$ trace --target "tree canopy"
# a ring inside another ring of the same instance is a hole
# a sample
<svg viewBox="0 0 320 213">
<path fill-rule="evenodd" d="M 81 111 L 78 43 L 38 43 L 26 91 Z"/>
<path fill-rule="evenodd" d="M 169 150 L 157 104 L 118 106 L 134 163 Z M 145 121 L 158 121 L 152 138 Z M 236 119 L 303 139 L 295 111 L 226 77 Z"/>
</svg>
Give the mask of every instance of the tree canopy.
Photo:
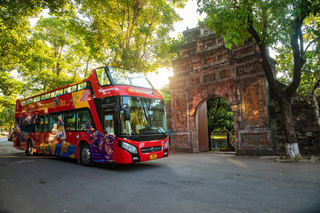
<svg viewBox="0 0 320 213">
<path fill-rule="evenodd" d="M 74 81 L 89 74 L 88 70 L 94 66 L 108 65 L 132 69 L 144 72 L 152 72 L 161 67 L 170 67 L 170 59 L 176 54 L 171 51 L 176 42 L 169 38 L 168 34 L 173 28 L 173 23 L 182 20 L 173 8 L 183 8 L 187 0 L 172 0 L 168 1 L 162 0 L 153 1 L 147 0 L 131 0 L 109 1 L 78 0 L 74 1 L 62 0 L 57 1 L 47 0 L 40 0 L 28 2 L 17 0 L 1 2 L 0 19 L 1 26 L 0 57 L 1 80 L 0 89 L 2 93 L 9 95 L 14 91 L 19 94 L 22 88 L 28 88 L 28 92 L 22 91 L 22 96 L 26 97 L 31 93 L 45 91 L 69 82 Z M 29 19 L 33 17 L 38 17 L 44 9 L 49 9 L 50 18 L 40 18 L 35 27 L 30 26 Z M 9 76 L 11 71 L 17 71 L 24 84 Z"/>
<path fill-rule="evenodd" d="M 224 99 L 220 97 L 215 97 L 210 99 L 207 101 L 208 127 L 209 131 L 209 135 L 210 137 L 212 131 L 225 131 L 232 132 L 234 129 L 233 113 L 230 104 Z"/>
<path fill-rule="evenodd" d="M 320 118 L 319 105 L 316 97 L 320 95 L 320 57 L 319 50 L 315 49 L 316 48 L 311 48 L 304 56 L 306 62 L 302 68 L 301 79 L 299 86 L 297 90 L 299 96 L 305 100 L 314 110 L 315 117 L 318 124 L 320 127 Z M 279 53 L 276 57 L 277 65 L 277 73 L 279 81 L 285 84 L 289 84 L 293 78 L 292 72 L 289 71 L 293 69 L 293 58 L 290 47 L 286 46 L 282 47 L 275 47 L 276 51 Z M 309 38 L 308 42 L 312 42 L 312 36 L 306 34 L 306 37 Z"/>
<path fill-rule="evenodd" d="M 79 15 L 73 20 L 75 25 L 82 30 L 86 40 L 86 44 L 90 47 L 92 55 L 96 57 L 99 63 L 107 64 L 118 67 L 122 67 L 147 72 L 153 71 L 161 67 L 170 65 L 167 48 L 166 41 L 169 31 L 173 29 L 173 23 L 182 20 L 173 8 L 183 8 L 186 0 L 181 0 L 177 1 L 173 0 L 168 1 L 164 0 L 121 0 L 103 1 L 81 0 L 79 6 Z"/>
<path fill-rule="evenodd" d="M 31 31 L 31 27 L 29 23 L 29 18 L 38 16 L 44 8 L 48 8 L 52 14 L 60 14 L 70 11 L 70 4 L 64 0 L 46 0 L 26 1 L 17 0 L 13 1 L 1 1 L 0 6 L 0 77 L 1 75 L 0 91 L 2 94 L 9 95 L 13 93 L 19 93 L 19 88 L 21 88 L 21 84 L 10 76 L 10 72 L 16 69 L 19 64 L 23 63 L 28 55 L 28 48 L 29 46 L 28 41 Z"/>
<path fill-rule="evenodd" d="M 154 1 L 148 0 L 112 0 L 104 1 L 82 0 L 38 0 L 32 1 L 12 0 L 0 2 L 0 8 L 0 106 L 14 106 L 14 102 L 9 101 L 4 97 L 23 98 L 77 81 L 89 75 L 89 70 L 98 66 L 107 65 L 132 69 L 144 72 L 155 72 L 158 68 L 171 66 L 170 59 L 176 55 L 176 51 L 173 46 L 182 39 L 170 39 L 168 34 L 173 28 L 173 24 L 181 19 L 173 8 L 183 8 L 187 0 L 158 0 Z M 30 18 L 40 18 L 34 27 L 30 23 Z M 49 18 L 43 18 L 41 14 L 47 8 L 49 12 Z M 12 77 L 12 72 L 17 73 L 16 77 Z"/>
</svg>

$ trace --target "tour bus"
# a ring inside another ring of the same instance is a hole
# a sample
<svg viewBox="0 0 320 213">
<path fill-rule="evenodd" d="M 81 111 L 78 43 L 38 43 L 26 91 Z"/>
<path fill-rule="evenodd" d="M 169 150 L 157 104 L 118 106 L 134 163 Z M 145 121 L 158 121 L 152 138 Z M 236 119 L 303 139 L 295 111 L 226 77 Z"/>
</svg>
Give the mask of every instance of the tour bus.
<svg viewBox="0 0 320 213">
<path fill-rule="evenodd" d="M 15 112 L 14 143 L 14 148 L 25 150 L 27 155 L 31 155 L 35 153 L 53 155 L 78 159 L 78 163 L 87 166 L 91 166 L 93 162 L 127 164 L 157 159 L 169 156 L 169 138 L 167 133 L 166 112 L 163 97 L 151 84 L 143 74 L 134 71 L 107 66 L 94 69 L 86 80 L 65 86 L 22 100 L 17 100 Z"/>
</svg>

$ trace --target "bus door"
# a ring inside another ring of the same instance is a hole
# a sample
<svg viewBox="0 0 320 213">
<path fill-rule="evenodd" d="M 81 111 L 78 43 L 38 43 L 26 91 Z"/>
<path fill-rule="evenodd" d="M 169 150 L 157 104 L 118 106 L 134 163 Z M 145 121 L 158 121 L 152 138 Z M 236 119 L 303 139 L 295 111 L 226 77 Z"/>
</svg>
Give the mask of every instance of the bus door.
<svg viewBox="0 0 320 213">
<path fill-rule="evenodd" d="M 113 106 L 111 107 L 104 107 L 102 108 L 103 112 L 102 114 L 103 116 L 102 123 L 103 121 L 103 130 L 105 134 L 115 134 L 115 131 L 114 126 L 115 128 L 114 121 L 114 108 Z"/>
<path fill-rule="evenodd" d="M 115 119 L 114 112 L 114 107 L 112 106 L 108 107 L 102 107 L 102 117 L 103 115 L 102 123 L 103 133 L 106 135 L 114 135 L 115 133 L 115 127 L 114 122 L 115 124 L 114 117 Z M 112 141 L 111 138 L 113 137 L 108 137 L 110 140 L 108 140 L 108 143 L 105 150 L 107 152 L 105 153 L 108 157 L 108 158 L 112 159 L 113 152 L 113 148 L 112 144 L 116 142 L 117 141 Z"/>
<path fill-rule="evenodd" d="M 64 118 L 63 116 L 64 122 L 63 122 L 65 130 L 66 142 L 68 142 L 73 145 L 77 146 L 77 144 L 79 141 L 79 136 L 76 136 L 79 134 L 75 134 L 76 128 L 76 112 L 74 111 L 70 111 L 68 112 L 64 112 Z"/>
<path fill-rule="evenodd" d="M 46 152 L 50 151 L 48 149 L 48 135 L 49 121 L 48 115 L 41 115 L 40 118 L 40 134 L 39 138 L 40 144 L 40 149 L 42 153 L 48 154 L 50 154 Z"/>
<path fill-rule="evenodd" d="M 62 144 L 62 140 L 61 142 L 60 139 L 64 138 L 65 140 L 65 135 L 63 130 L 63 126 L 62 126 L 58 128 L 58 123 L 59 123 L 58 119 L 58 114 L 51 114 L 50 117 L 49 122 L 48 137 L 47 135 L 48 140 L 48 144 L 50 147 L 50 151 L 49 151 L 51 155 L 55 155 L 56 144 L 58 143 Z M 62 120 L 62 115 L 60 118 L 61 122 Z M 57 136 L 59 137 L 59 140 L 56 140 L 58 139 Z"/>
<path fill-rule="evenodd" d="M 38 151 L 40 148 L 40 131 L 41 133 L 40 128 L 40 117 L 41 116 L 37 115 L 35 121 L 35 129 L 34 138 L 33 138 L 35 143 L 35 147 Z"/>
</svg>

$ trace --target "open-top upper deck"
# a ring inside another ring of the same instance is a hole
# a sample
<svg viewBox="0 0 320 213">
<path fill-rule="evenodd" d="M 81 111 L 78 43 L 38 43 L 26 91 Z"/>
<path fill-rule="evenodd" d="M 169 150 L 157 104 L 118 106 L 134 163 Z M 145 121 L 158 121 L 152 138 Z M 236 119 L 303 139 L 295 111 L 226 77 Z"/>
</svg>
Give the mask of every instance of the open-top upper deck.
<svg viewBox="0 0 320 213">
<path fill-rule="evenodd" d="M 16 107 L 16 113 L 30 111 L 27 109 L 33 109 L 33 111 L 39 108 L 41 108 L 48 103 L 53 101 L 56 97 L 64 95 L 71 94 L 83 90 L 88 89 L 91 93 L 92 98 L 101 98 L 113 96 L 134 96 L 150 98 L 163 99 L 163 98 L 159 91 L 155 90 L 152 85 L 144 75 L 140 73 L 130 70 L 118 68 L 110 67 L 100 67 L 92 70 L 90 76 L 86 79 L 79 82 L 74 83 L 37 95 L 21 100 L 17 100 Z M 46 101 L 50 99 L 52 101 Z M 32 105 L 31 106 L 25 106 L 27 105 Z"/>
</svg>

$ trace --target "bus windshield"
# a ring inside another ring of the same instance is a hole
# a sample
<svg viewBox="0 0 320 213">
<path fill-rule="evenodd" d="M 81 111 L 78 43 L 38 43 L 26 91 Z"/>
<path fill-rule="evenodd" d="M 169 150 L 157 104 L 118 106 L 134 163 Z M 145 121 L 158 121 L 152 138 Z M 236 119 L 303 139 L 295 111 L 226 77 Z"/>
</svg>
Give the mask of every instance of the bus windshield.
<svg viewBox="0 0 320 213">
<path fill-rule="evenodd" d="M 110 70 L 111 77 L 116 85 L 128 85 L 142 87 L 150 89 L 153 89 L 153 87 L 143 74 L 135 72 L 130 70 L 118 68 L 109 67 L 109 72 Z"/>
<path fill-rule="evenodd" d="M 166 113 L 165 114 L 164 101 L 157 99 L 152 99 L 137 97 L 121 97 L 121 105 L 128 105 L 130 109 L 130 121 L 124 119 L 124 112 L 120 110 L 120 114 L 121 134 L 124 135 L 139 135 L 164 134 L 167 132 Z"/>
</svg>

